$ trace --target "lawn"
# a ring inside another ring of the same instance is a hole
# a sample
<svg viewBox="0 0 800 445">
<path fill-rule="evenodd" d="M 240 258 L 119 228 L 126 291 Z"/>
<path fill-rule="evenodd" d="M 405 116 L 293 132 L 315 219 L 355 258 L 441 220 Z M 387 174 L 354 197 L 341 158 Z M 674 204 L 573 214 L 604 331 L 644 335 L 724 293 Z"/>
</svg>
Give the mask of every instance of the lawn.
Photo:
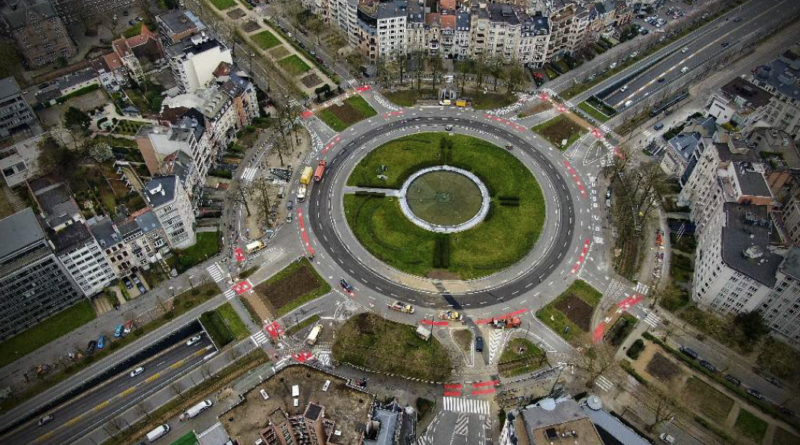
<svg viewBox="0 0 800 445">
<path fill-rule="evenodd" d="M 236 0 L 209 0 L 214 6 L 216 9 L 220 10 L 224 10 L 228 9 L 237 5 L 235 1 Z"/>
<path fill-rule="evenodd" d="M 518 100 L 515 95 L 507 93 L 502 93 L 490 92 L 484 93 L 480 90 L 475 92 L 469 93 L 471 100 L 473 109 L 478 110 L 490 110 L 505 107 L 514 103 Z"/>
<path fill-rule="evenodd" d="M 213 310 L 205 312 L 200 316 L 200 320 L 207 332 L 218 348 L 222 348 L 235 340 L 240 340 L 248 336 L 249 333 L 246 327 L 229 302 Z"/>
<path fill-rule="evenodd" d="M 481 179 L 487 187 L 492 197 L 491 209 L 485 220 L 472 229 L 450 236 L 449 265 L 443 268 L 465 280 L 489 275 L 516 263 L 528 253 L 540 235 L 545 217 L 545 206 L 540 187 L 531 173 L 523 164 L 507 151 L 479 139 L 461 135 L 449 136 L 445 133 L 421 133 L 397 139 L 375 149 L 357 165 L 346 183 L 351 186 L 377 187 L 398 189 L 412 173 L 422 168 L 441 164 L 443 157 L 449 158 L 448 164 L 470 171 Z M 350 227 L 361 242 L 375 257 L 400 270 L 424 277 L 434 270 L 435 234 L 415 225 L 403 215 L 396 199 L 353 195 L 345 195 L 345 213 Z M 518 206 L 502 205 L 500 198 L 519 198 Z M 452 142 L 453 148 L 441 149 L 439 144 L 442 139 Z M 377 178 L 381 165 L 389 167 L 382 174 L 388 177 L 387 181 Z"/>
<path fill-rule="evenodd" d="M 383 94 L 388 100 L 397 105 L 407 107 L 411 107 L 415 105 L 421 96 L 427 96 L 429 95 L 436 96 L 432 90 L 423 90 L 419 92 L 415 89 L 408 89 L 406 90 L 399 90 L 392 92 L 385 92 Z"/>
<path fill-rule="evenodd" d="M 579 341 L 580 336 L 588 332 L 590 328 L 591 317 L 594 309 L 599 303 L 602 297 L 602 293 L 598 291 L 582 280 L 576 280 L 572 285 L 554 300 L 535 313 L 538 318 L 567 341 Z M 568 310 L 567 305 L 571 306 Z"/>
<path fill-rule="evenodd" d="M 113 132 L 116 133 L 126 135 L 135 135 L 139 129 L 143 126 L 148 125 L 147 123 L 143 122 L 128 120 L 119 120 Z M 144 109 L 139 111 L 145 111 Z"/>
<path fill-rule="evenodd" d="M 202 262 L 218 254 L 220 250 L 220 241 L 218 232 L 198 232 L 196 235 L 197 242 L 192 246 L 183 250 L 175 250 L 174 253 L 177 258 L 176 267 L 178 272 L 181 273 Z"/>
<path fill-rule="evenodd" d="M 533 371 L 539 368 L 545 360 L 545 353 L 539 348 L 527 339 L 521 338 L 513 338 L 507 345 L 501 355 L 498 365 L 498 370 L 501 376 L 506 377 L 511 377 Z"/>
<path fill-rule="evenodd" d="M 681 399 L 684 405 L 693 409 L 696 413 L 701 414 L 709 419 L 718 423 L 723 424 L 733 406 L 734 402 L 732 399 L 703 381 L 696 377 L 691 377 L 687 382 L 681 394 Z"/>
<path fill-rule="evenodd" d="M 568 148 L 583 135 L 588 131 L 564 113 L 558 116 L 534 127 L 531 130 L 540 135 L 557 148 L 564 151 Z M 566 139 L 566 144 L 561 143 Z"/>
<path fill-rule="evenodd" d="M 351 318 L 338 330 L 333 348 L 333 356 L 337 361 L 365 367 L 377 372 L 391 373 L 406 377 L 441 382 L 449 381 L 452 373 L 452 364 L 446 351 L 435 337 L 426 342 L 415 334 L 416 327 L 390 321 L 371 313 L 361 313 Z"/>
<path fill-rule="evenodd" d="M 306 319 L 301 321 L 297 324 L 292 326 L 286 330 L 286 335 L 291 336 L 305 328 L 319 321 L 320 317 L 318 314 L 314 315 Z"/>
<path fill-rule="evenodd" d="M 225 324 L 237 340 L 245 339 L 250 333 L 246 326 L 232 306 L 231 303 L 227 303 L 215 309 L 222 318 Z"/>
<path fill-rule="evenodd" d="M 757 443 L 761 443 L 766 433 L 768 427 L 768 423 L 762 419 L 756 416 L 749 411 L 741 408 L 734 426 L 735 430 L 747 437 L 753 440 Z M 776 444 L 780 442 L 772 442 Z"/>
<path fill-rule="evenodd" d="M 3 367 L 28 354 L 56 339 L 91 321 L 97 316 L 90 302 L 84 298 L 74 305 L 44 320 L 38 324 L 0 343 L 0 367 Z"/>
<path fill-rule="evenodd" d="M 378 114 L 361 96 L 353 96 L 343 101 L 341 105 L 334 104 L 320 111 L 317 115 L 321 120 L 335 131 L 340 132 L 352 125 L 360 121 Z"/>
<path fill-rule="evenodd" d="M 319 274 L 304 256 L 283 269 L 266 281 L 255 287 L 256 292 L 267 307 L 278 316 L 284 315 L 304 304 L 330 292 L 331 287 Z"/>
<path fill-rule="evenodd" d="M 590 104 L 586 101 L 579 103 L 578 108 L 585 112 L 595 119 L 603 123 L 604 123 L 614 115 L 609 116 L 605 114 L 601 111 Z"/>
<path fill-rule="evenodd" d="M 772 443 L 776 445 L 800 445 L 800 437 L 797 436 L 782 428 L 779 425 L 775 430 L 773 439 Z"/>
<path fill-rule="evenodd" d="M 257 45 L 263 49 L 268 50 L 272 48 L 281 44 L 280 40 L 271 32 L 269 30 L 265 30 L 257 34 L 250 36 L 250 37 Z"/>
<path fill-rule="evenodd" d="M 297 75 L 302 74 L 310 70 L 312 68 L 297 55 L 292 55 L 280 60 L 278 63 L 285 71 L 291 75 Z"/>
</svg>

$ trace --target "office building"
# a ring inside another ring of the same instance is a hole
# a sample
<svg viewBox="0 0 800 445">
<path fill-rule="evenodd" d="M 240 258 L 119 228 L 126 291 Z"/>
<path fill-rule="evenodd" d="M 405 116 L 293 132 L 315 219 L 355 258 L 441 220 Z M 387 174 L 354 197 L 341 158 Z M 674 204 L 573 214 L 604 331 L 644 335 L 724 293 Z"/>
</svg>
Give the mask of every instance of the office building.
<svg viewBox="0 0 800 445">
<path fill-rule="evenodd" d="M 36 117 L 32 109 L 22 95 L 22 91 L 16 81 L 13 77 L 8 77 L 0 81 L 0 140 L 5 140 L 17 133 L 28 132 L 33 128 L 38 127 Z"/>
<path fill-rule="evenodd" d="M 100 246 L 84 222 L 79 222 L 68 225 L 59 231 L 49 231 L 49 236 L 54 247 L 56 254 L 63 265 L 86 297 L 91 297 L 99 293 L 116 278 L 114 273 Z"/>
<path fill-rule="evenodd" d="M 77 50 L 62 21 L 49 0 L 6 0 L 5 4 L 0 9 L 0 13 L 15 42 L 16 46 L 29 68 L 37 68 L 61 60 L 65 61 L 76 55 Z"/>
</svg>

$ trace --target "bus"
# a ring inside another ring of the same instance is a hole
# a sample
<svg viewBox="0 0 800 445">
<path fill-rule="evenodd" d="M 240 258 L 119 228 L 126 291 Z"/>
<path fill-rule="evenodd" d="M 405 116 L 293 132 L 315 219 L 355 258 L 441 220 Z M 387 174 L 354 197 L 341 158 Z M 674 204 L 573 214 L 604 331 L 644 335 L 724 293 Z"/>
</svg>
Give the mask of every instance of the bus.
<svg viewBox="0 0 800 445">
<path fill-rule="evenodd" d="M 322 325 L 318 324 L 311 331 L 308 336 L 306 340 L 306 343 L 311 346 L 313 346 L 317 341 L 322 330 Z"/>
<path fill-rule="evenodd" d="M 248 254 L 251 254 L 257 252 L 261 250 L 265 247 L 264 243 L 260 241 L 255 241 L 246 245 L 246 250 Z"/>
</svg>

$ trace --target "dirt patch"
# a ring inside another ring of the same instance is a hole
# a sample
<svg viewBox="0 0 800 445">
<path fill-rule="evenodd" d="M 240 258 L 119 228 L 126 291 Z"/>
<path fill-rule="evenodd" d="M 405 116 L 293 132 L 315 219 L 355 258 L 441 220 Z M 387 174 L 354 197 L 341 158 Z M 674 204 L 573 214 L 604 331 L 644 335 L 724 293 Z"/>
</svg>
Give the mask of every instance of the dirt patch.
<svg viewBox="0 0 800 445">
<path fill-rule="evenodd" d="M 318 77 L 316 73 L 312 73 L 302 78 L 301 81 L 306 88 L 311 88 L 322 83 L 321 79 Z"/>
<path fill-rule="evenodd" d="M 246 14 L 245 12 L 238 8 L 227 13 L 228 16 L 232 19 L 239 19 L 245 16 Z"/>
<path fill-rule="evenodd" d="M 453 332 L 453 336 L 455 341 L 464 352 L 470 353 L 471 349 L 472 337 L 472 332 L 467 329 L 460 329 Z"/>
<path fill-rule="evenodd" d="M 262 28 L 261 27 L 257 22 L 251 20 L 247 22 L 242 26 L 242 30 L 247 33 L 251 33 Z"/>
<path fill-rule="evenodd" d="M 647 365 L 646 369 L 648 373 L 665 383 L 671 382 L 677 377 L 681 375 L 681 370 L 680 366 L 674 363 L 661 353 L 659 352 L 654 355 Z"/>
<path fill-rule="evenodd" d="M 591 320 L 593 311 L 593 307 L 574 294 L 570 294 L 555 304 L 556 309 L 562 312 L 571 321 L 580 327 L 584 332 L 589 332 L 591 328 Z"/>
<path fill-rule="evenodd" d="M 327 288 L 326 292 L 330 290 L 330 286 L 320 280 L 307 259 L 292 264 L 280 272 L 271 279 L 255 287 L 255 291 L 259 295 L 262 302 L 273 314 L 280 313 L 280 309 L 293 304 L 296 300 L 316 295 L 323 288 Z"/>
<path fill-rule="evenodd" d="M 534 105 L 523 110 L 519 115 L 520 118 L 525 118 L 548 110 L 552 108 L 552 104 L 548 101 L 543 101 Z"/>
<path fill-rule="evenodd" d="M 437 269 L 429 272 L 426 276 L 427 278 L 443 280 L 461 280 L 458 274 L 449 271 L 447 270 Z"/>
<path fill-rule="evenodd" d="M 357 109 L 353 107 L 347 102 L 344 102 L 340 105 L 332 105 L 327 109 L 331 112 L 344 123 L 349 126 L 363 119 L 362 115 Z"/>
<path fill-rule="evenodd" d="M 287 49 L 281 45 L 274 48 L 270 51 L 270 55 L 276 60 L 279 60 L 284 58 L 285 57 L 290 54 L 289 50 Z"/>
<path fill-rule="evenodd" d="M 261 299 L 259 295 L 255 294 L 251 294 L 247 294 L 242 296 L 246 303 L 253 313 L 252 315 L 257 318 L 257 322 L 260 320 L 269 320 L 273 319 L 273 315 Z"/>
</svg>

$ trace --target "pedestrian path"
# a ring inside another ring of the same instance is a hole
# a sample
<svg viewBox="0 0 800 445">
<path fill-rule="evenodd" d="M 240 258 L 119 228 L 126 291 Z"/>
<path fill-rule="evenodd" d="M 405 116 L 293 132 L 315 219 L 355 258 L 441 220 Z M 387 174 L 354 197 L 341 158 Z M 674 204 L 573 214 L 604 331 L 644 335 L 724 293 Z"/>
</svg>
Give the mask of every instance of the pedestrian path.
<svg viewBox="0 0 800 445">
<path fill-rule="evenodd" d="M 612 382 L 602 375 L 597 378 L 595 385 L 600 388 L 607 392 L 611 391 L 613 389 L 614 385 Z"/>
<path fill-rule="evenodd" d="M 268 337 L 264 331 L 260 331 L 255 334 L 251 335 L 251 339 L 257 347 L 263 345 L 263 344 L 268 342 Z"/>
<path fill-rule="evenodd" d="M 443 406 L 445 411 L 448 411 L 464 413 L 481 414 L 490 415 L 490 409 L 489 402 L 485 400 L 471 399 L 467 399 L 452 397 L 443 397 Z"/>
<path fill-rule="evenodd" d="M 207 271 L 213 280 L 218 283 L 224 279 L 224 273 L 218 263 L 214 263 L 206 268 Z"/>
<path fill-rule="evenodd" d="M 638 281 L 635 287 L 635 292 L 637 292 L 645 296 L 647 295 L 650 289 L 649 286 L 644 284 Z"/>
<path fill-rule="evenodd" d="M 233 289 L 229 289 L 224 292 L 225 299 L 227 300 L 231 300 L 236 297 L 236 293 Z"/>
<path fill-rule="evenodd" d="M 253 181 L 254 178 L 258 171 L 258 168 L 254 167 L 248 167 L 246 168 L 245 168 L 241 178 L 242 182 L 246 182 L 245 183 Z"/>
<path fill-rule="evenodd" d="M 655 328 L 657 327 L 661 320 L 654 312 L 651 312 L 645 317 L 644 322 L 646 323 L 652 327 Z"/>
</svg>

